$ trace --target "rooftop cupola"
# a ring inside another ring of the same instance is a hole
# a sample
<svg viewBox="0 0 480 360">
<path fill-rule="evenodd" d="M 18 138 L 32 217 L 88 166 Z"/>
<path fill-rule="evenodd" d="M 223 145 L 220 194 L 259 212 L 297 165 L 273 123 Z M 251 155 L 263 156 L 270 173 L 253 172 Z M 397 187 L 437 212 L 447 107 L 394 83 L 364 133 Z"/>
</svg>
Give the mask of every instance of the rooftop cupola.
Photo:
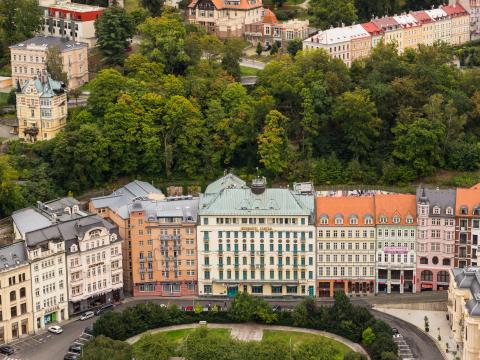
<svg viewBox="0 0 480 360">
<path fill-rule="evenodd" d="M 259 177 L 257 176 L 256 178 L 252 180 L 251 190 L 253 194 L 259 195 L 261 194 L 265 191 L 266 187 L 266 178 L 264 177 Z"/>
</svg>

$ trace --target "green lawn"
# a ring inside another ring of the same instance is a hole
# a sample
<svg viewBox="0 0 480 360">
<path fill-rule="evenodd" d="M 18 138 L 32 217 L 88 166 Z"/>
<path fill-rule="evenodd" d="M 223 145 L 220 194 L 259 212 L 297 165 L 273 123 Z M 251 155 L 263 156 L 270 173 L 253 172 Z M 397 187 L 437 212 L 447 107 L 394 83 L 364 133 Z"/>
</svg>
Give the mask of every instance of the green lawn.
<svg viewBox="0 0 480 360">
<path fill-rule="evenodd" d="M 257 76 L 260 70 L 257 69 L 244 66 L 240 66 L 241 74 L 241 76 Z"/>
<path fill-rule="evenodd" d="M 294 346 L 298 344 L 307 340 L 312 340 L 316 339 L 321 338 L 326 342 L 330 344 L 341 352 L 336 358 L 331 360 L 342 360 L 345 354 L 351 351 L 349 347 L 341 343 L 331 339 L 317 335 L 299 332 L 295 332 L 270 330 L 263 330 L 263 340 L 269 340 L 273 341 L 286 343 L 290 343 Z"/>
<path fill-rule="evenodd" d="M 189 328 L 187 329 L 183 329 L 175 330 L 153 334 L 154 337 L 159 337 L 164 336 L 170 340 L 177 342 L 179 342 L 186 336 L 195 329 L 193 328 Z M 228 329 L 214 329 L 208 328 L 209 333 L 227 336 L 231 335 L 230 334 L 230 330 Z"/>
<path fill-rule="evenodd" d="M 130 12 L 138 8 L 139 8 L 139 0 L 124 0 L 124 7 L 127 12 Z"/>
</svg>

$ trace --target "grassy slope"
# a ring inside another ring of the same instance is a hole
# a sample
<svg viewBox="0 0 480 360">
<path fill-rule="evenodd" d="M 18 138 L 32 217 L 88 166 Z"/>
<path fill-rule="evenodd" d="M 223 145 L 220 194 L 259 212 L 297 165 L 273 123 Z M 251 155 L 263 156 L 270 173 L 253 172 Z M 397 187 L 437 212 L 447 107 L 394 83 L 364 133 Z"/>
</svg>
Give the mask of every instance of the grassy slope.
<svg viewBox="0 0 480 360">
<path fill-rule="evenodd" d="M 127 12 L 130 12 L 136 9 L 140 6 L 139 4 L 139 0 L 124 0 L 124 6 Z"/>
</svg>

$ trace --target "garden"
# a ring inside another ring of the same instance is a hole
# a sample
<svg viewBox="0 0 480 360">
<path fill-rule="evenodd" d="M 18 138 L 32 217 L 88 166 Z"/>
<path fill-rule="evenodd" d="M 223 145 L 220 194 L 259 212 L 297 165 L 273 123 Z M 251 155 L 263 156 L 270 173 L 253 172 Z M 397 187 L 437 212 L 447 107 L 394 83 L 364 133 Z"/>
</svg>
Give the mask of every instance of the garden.
<svg viewBox="0 0 480 360">
<path fill-rule="evenodd" d="M 295 331 L 294 327 L 319 330 L 338 335 L 353 342 L 360 344 L 369 354 L 372 360 L 397 360 L 397 347 L 393 341 L 391 328 L 385 323 L 374 318 L 366 308 L 352 305 L 344 294 L 336 294 L 334 304 L 330 306 L 318 306 L 313 299 L 307 298 L 299 304 L 290 312 L 274 311 L 269 304 L 262 299 L 245 293 L 239 293 L 225 312 L 214 306 L 211 311 L 204 312 L 199 306 L 192 311 L 183 311 L 174 305 L 167 308 L 153 303 L 139 304 L 128 308 L 121 312 L 116 311 L 103 314 L 94 325 L 95 340 L 85 347 L 81 360 L 117 360 L 129 359 L 133 356 L 136 360 L 167 359 L 172 356 L 181 356 L 188 360 L 219 359 L 259 359 L 292 360 L 301 359 L 308 360 L 365 359 L 363 355 L 353 352 L 345 345 L 325 337 L 306 334 Z M 124 341 L 150 330 L 175 325 L 197 323 L 204 320 L 209 324 L 236 324 L 247 323 L 267 325 L 279 325 L 292 327 L 292 331 L 286 332 L 264 329 L 262 340 L 257 342 L 236 340 L 231 337 L 228 329 L 213 329 L 201 327 L 197 329 L 186 329 L 142 335 L 132 346 Z"/>
</svg>

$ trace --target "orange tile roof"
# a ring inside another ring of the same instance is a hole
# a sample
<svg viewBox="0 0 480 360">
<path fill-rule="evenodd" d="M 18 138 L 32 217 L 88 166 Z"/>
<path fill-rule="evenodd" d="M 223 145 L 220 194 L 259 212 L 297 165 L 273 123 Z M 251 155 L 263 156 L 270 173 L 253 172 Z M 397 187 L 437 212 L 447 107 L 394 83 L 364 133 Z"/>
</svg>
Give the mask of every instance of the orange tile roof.
<svg viewBox="0 0 480 360">
<path fill-rule="evenodd" d="M 428 23 L 433 22 L 433 19 L 423 10 L 419 10 L 421 11 L 416 11 L 411 13 L 415 18 L 415 19 L 423 24 L 424 23 Z"/>
<path fill-rule="evenodd" d="M 265 9 L 265 13 L 262 20 L 263 23 L 278 23 L 278 21 L 276 15 L 269 9 Z"/>
<path fill-rule="evenodd" d="M 380 217 L 384 215 L 387 219 L 386 225 L 402 225 L 411 226 L 416 224 L 416 196 L 407 194 L 386 194 L 384 195 L 375 195 L 375 207 L 376 219 L 377 225 L 380 221 Z M 394 224 L 393 219 L 396 214 L 400 219 L 400 223 Z M 413 223 L 408 224 L 406 221 L 408 215 L 413 218 Z"/>
<path fill-rule="evenodd" d="M 369 23 L 362 23 L 361 25 L 365 30 L 371 34 L 378 34 L 382 32 L 382 31 L 377 25 L 372 22 L 367 22 Z"/>
<path fill-rule="evenodd" d="M 217 10 L 222 9 L 245 10 L 254 9 L 262 6 L 262 0 L 238 0 L 238 5 L 231 4 L 227 4 L 227 2 L 233 3 L 234 0 L 210 0 L 214 5 Z M 187 7 L 191 8 L 195 7 L 200 0 L 193 0 Z"/>
<path fill-rule="evenodd" d="M 316 197 L 316 205 L 317 225 L 326 226 L 375 226 L 374 196 L 349 196 L 347 197 Z M 349 221 L 350 215 L 356 215 L 358 218 L 358 225 L 350 225 Z M 335 217 L 338 215 L 343 216 L 343 224 L 341 225 L 335 224 Z M 327 225 L 321 225 L 320 220 L 324 215 L 328 216 L 329 221 Z M 371 216 L 373 219 L 372 223 L 367 225 L 363 222 L 366 216 Z"/>
<path fill-rule="evenodd" d="M 466 216 L 461 214 L 460 209 L 464 206 L 466 206 L 468 211 L 467 215 L 470 216 L 473 214 L 474 209 L 480 206 L 480 184 L 476 184 L 471 188 L 467 189 L 463 188 L 457 188 L 456 193 L 456 216 Z"/>
<path fill-rule="evenodd" d="M 468 16 L 469 14 L 459 3 L 452 5 L 446 5 L 442 7 L 442 10 L 445 11 L 448 15 L 452 16 L 460 16 L 465 15 L 463 16 Z"/>
</svg>

